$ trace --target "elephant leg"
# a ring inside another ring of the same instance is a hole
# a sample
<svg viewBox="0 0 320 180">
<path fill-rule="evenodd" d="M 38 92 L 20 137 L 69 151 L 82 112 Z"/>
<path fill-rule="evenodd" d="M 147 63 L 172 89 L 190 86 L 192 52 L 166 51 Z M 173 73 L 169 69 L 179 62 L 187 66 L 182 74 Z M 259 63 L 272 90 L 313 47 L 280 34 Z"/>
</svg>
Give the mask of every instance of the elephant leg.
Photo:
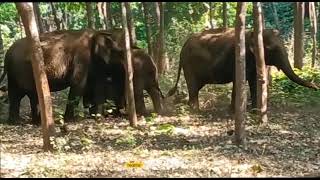
<svg viewBox="0 0 320 180">
<path fill-rule="evenodd" d="M 16 124 L 17 122 L 22 120 L 22 119 L 19 114 L 20 110 L 20 104 L 21 100 L 24 96 L 24 93 L 23 93 L 18 90 L 12 89 L 14 88 L 10 88 L 8 89 L 9 105 L 9 114 L 8 123 L 11 124 Z"/>
<path fill-rule="evenodd" d="M 143 83 L 139 81 L 134 81 L 134 91 L 135 105 L 137 114 L 144 115 L 148 114 L 147 113 L 144 100 L 143 87 Z"/>
<path fill-rule="evenodd" d="M 251 108 L 253 109 L 257 108 L 257 85 L 256 78 L 252 78 L 248 79 L 250 89 L 251 101 L 252 103 Z"/>
<path fill-rule="evenodd" d="M 75 121 L 75 108 L 78 106 L 79 102 L 79 96 L 76 96 L 76 94 L 75 89 L 71 87 L 69 91 L 68 100 L 65 112 L 64 119 L 65 122 L 70 122 Z"/>
<path fill-rule="evenodd" d="M 195 111 L 199 111 L 200 110 L 199 107 L 199 98 L 198 100 L 199 90 L 203 87 L 198 84 L 200 83 L 198 83 L 194 80 L 192 81 L 187 83 L 187 85 L 189 93 L 189 99 L 188 104 L 191 108 L 191 109 Z"/>
<path fill-rule="evenodd" d="M 163 109 L 161 102 L 161 96 L 159 90 L 155 87 L 149 87 L 151 88 L 147 88 L 147 91 L 151 98 L 153 103 L 154 109 L 156 113 L 161 114 Z"/>
<path fill-rule="evenodd" d="M 31 110 L 32 124 L 36 125 L 40 125 L 41 123 L 40 109 L 37 95 L 36 93 L 30 93 L 32 94 L 28 94 L 28 95 L 30 102 Z"/>
</svg>

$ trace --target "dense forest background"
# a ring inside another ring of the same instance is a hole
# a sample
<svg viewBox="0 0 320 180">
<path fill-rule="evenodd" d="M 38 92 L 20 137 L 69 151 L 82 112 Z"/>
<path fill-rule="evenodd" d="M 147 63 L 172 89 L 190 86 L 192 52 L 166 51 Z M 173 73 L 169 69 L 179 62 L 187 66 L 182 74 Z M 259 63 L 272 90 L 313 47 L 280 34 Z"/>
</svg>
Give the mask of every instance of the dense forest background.
<svg viewBox="0 0 320 180">
<path fill-rule="evenodd" d="M 0 96 L 1 168 L 0 175 L 5 177 L 184 177 L 188 176 L 199 177 L 298 176 L 319 176 L 320 128 L 320 93 L 298 85 L 290 80 L 280 71 L 273 69 L 271 85 L 268 94 L 268 111 L 269 121 L 267 126 L 261 126 L 253 114 L 247 114 L 246 127 L 247 145 L 239 147 L 234 145 L 230 133 L 234 129 L 232 118 L 228 108 L 232 88 L 230 84 L 222 85 L 208 85 L 200 91 L 201 113 L 192 113 L 187 104 L 187 90 L 184 78 L 180 78 L 178 94 L 166 105 L 174 112 L 173 116 L 158 116 L 154 114 L 139 120 L 140 128 L 135 129 L 129 126 L 127 119 L 108 117 L 103 120 L 84 119 L 74 124 L 69 124 L 68 129 L 64 129 L 60 122 L 63 118 L 67 91 L 52 93 L 54 113 L 58 131 L 61 135 L 55 139 L 54 146 L 56 153 L 50 154 L 42 153 L 41 128 L 25 124 L 18 126 L 2 124 L 7 118 L 8 104 L 5 100 L 5 92 Z M 192 33 L 199 32 L 205 29 L 227 26 L 235 27 L 237 2 L 227 2 L 225 7 L 223 2 L 171 2 L 164 4 L 164 29 L 165 55 L 167 62 L 164 73 L 160 74 L 160 87 L 164 94 L 173 86 L 176 79 L 180 52 L 183 45 Z M 58 29 L 79 30 L 89 27 L 87 5 L 92 4 L 93 29 L 104 29 L 107 23 L 111 23 L 112 28 L 121 28 L 121 4 L 117 2 L 109 3 L 110 7 L 111 22 L 105 23 L 98 9 L 98 3 L 78 2 L 41 2 L 34 8 L 38 10 L 43 32 L 50 32 Z M 279 29 L 293 68 L 294 28 L 294 3 L 282 2 L 262 3 L 265 28 Z M 148 7 L 146 11 L 150 18 L 152 50 L 158 50 L 159 21 L 155 2 L 131 2 L 130 7 L 136 34 L 137 46 L 148 50 L 147 34 L 144 4 Z M 25 36 L 24 28 L 14 3 L 0 3 L 0 73 L 2 73 L 4 54 L 15 41 Z M 308 9 L 308 3 L 305 3 L 303 69 L 293 69 L 303 79 L 320 85 L 320 3 L 316 1 L 317 19 L 317 57 L 315 65 L 312 69 L 312 42 Z M 253 3 L 247 3 L 246 27 L 253 30 Z M 144 167 L 140 169 L 128 168 L 125 164 L 132 162 L 144 162 Z M 29 111 L 29 103 L 23 100 L 21 113 L 26 117 Z M 226 24 L 224 24 L 224 8 L 226 12 Z M 151 107 L 150 98 L 147 104 Z M 80 108 L 80 114 L 84 117 Z"/>
</svg>

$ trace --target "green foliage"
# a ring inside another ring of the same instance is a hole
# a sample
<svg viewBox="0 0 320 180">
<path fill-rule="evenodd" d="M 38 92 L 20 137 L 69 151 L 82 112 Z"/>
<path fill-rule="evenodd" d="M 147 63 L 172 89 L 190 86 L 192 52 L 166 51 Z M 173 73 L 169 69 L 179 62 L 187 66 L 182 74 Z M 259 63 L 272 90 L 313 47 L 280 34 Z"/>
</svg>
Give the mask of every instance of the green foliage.
<svg viewBox="0 0 320 180">
<path fill-rule="evenodd" d="M 133 147 L 137 144 L 137 140 L 136 139 L 132 134 L 129 133 L 117 139 L 115 143 L 116 143 L 116 145 L 127 147 Z"/>
<path fill-rule="evenodd" d="M 156 130 L 155 132 L 158 134 L 164 134 L 171 135 L 174 131 L 175 126 L 174 126 L 170 124 L 161 124 Z"/>
<path fill-rule="evenodd" d="M 281 72 L 273 75 L 273 83 L 271 96 L 272 100 L 273 101 L 277 103 L 288 103 L 292 102 L 292 104 L 298 104 L 301 106 L 309 106 L 307 105 L 313 106 L 317 105 L 318 107 L 320 104 L 320 93 L 319 91 L 315 91 L 305 87 L 299 85 L 293 82 L 286 77 L 284 73 Z M 300 77 L 308 81 L 313 82 L 316 84 L 320 84 L 320 71 L 315 69 L 310 68 L 306 66 L 301 70 L 295 69 L 295 73 Z"/>
</svg>

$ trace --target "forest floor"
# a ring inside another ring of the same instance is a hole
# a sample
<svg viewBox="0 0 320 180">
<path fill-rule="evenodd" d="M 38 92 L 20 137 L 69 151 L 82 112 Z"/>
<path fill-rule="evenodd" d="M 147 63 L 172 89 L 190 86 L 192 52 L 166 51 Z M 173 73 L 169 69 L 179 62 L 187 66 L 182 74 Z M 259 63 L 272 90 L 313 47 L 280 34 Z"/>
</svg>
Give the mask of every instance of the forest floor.
<svg viewBox="0 0 320 180">
<path fill-rule="evenodd" d="M 109 117 L 98 120 L 84 118 L 75 123 L 68 123 L 66 129 L 57 124 L 58 133 L 55 142 L 56 153 L 43 153 L 42 148 L 42 138 L 41 127 L 32 126 L 27 122 L 21 125 L 11 126 L 2 122 L 7 118 L 7 104 L 1 104 L 1 144 L 0 148 L 1 168 L 0 173 L 1 177 L 283 177 L 320 176 L 320 102 L 316 104 L 305 103 L 275 102 L 273 97 L 269 99 L 268 122 L 267 126 L 261 126 L 253 115 L 248 114 L 246 125 L 246 143 L 242 146 L 238 147 L 233 143 L 234 135 L 230 133 L 235 126 L 229 109 L 230 97 L 230 88 L 213 85 L 200 92 L 201 113 L 190 113 L 184 99 L 180 104 L 174 105 L 172 99 L 167 100 L 166 108 L 174 115 L 140 118 L 136 129 L 131 128 L 128 121 L 122 118 L 115 118 Z M 65 105 L 64 97 L 55 92 L 54 99 L 54 112 L 56 119 L 62 112 Z M 29 106 L 28 100 L 23 99 L 21 114 L 28 119 Z"/>
</svg>

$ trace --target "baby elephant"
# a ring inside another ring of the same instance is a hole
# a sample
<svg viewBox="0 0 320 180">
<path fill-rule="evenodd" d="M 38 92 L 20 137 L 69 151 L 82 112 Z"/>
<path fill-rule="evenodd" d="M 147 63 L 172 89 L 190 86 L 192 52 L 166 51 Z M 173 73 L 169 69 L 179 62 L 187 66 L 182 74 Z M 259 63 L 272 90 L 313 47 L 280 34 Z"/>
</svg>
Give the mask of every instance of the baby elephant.
<svg viewBox="0 0 320 180">
<path fill-rule="evenodd" d="M 135 105 L 137 114 L 142 115 L 146 115 L 147 113 L 144 98 L 143 90 L 146 90 L 151 97 L 153 104 L 155 112 L 161 114 L 163 109 L 162 104 L 163 95 L 159 87 L 158 80 L 158 75 L 156 66 L 151 57 L 142 49 L 135 47 L 132 50 L 133 79 L 134 94 L 135 100 Z M 125 107 L 125 85 L 126 81 L 125 60 L 123 56 L 117 61 L 113 61 L 120 63 L 109 64 L 109 71 L 103 76 L 98 75 L 100 78 L 104 78 L 105 83 L 101 84 L 102 80 L 98 80 L 98 78 L 94 78 L 98 81 L 87 91 L 88 93 L 83 98 L 83 103 L 86 108 L 91 104 L 90 110 L 90 114 L 95 114 L 99 113 L 102 114 L 103 110 L 103 103 L 107 100 L 105 99 L 110 99 L 114 101 L 118 111 Z"/>
</svg>

